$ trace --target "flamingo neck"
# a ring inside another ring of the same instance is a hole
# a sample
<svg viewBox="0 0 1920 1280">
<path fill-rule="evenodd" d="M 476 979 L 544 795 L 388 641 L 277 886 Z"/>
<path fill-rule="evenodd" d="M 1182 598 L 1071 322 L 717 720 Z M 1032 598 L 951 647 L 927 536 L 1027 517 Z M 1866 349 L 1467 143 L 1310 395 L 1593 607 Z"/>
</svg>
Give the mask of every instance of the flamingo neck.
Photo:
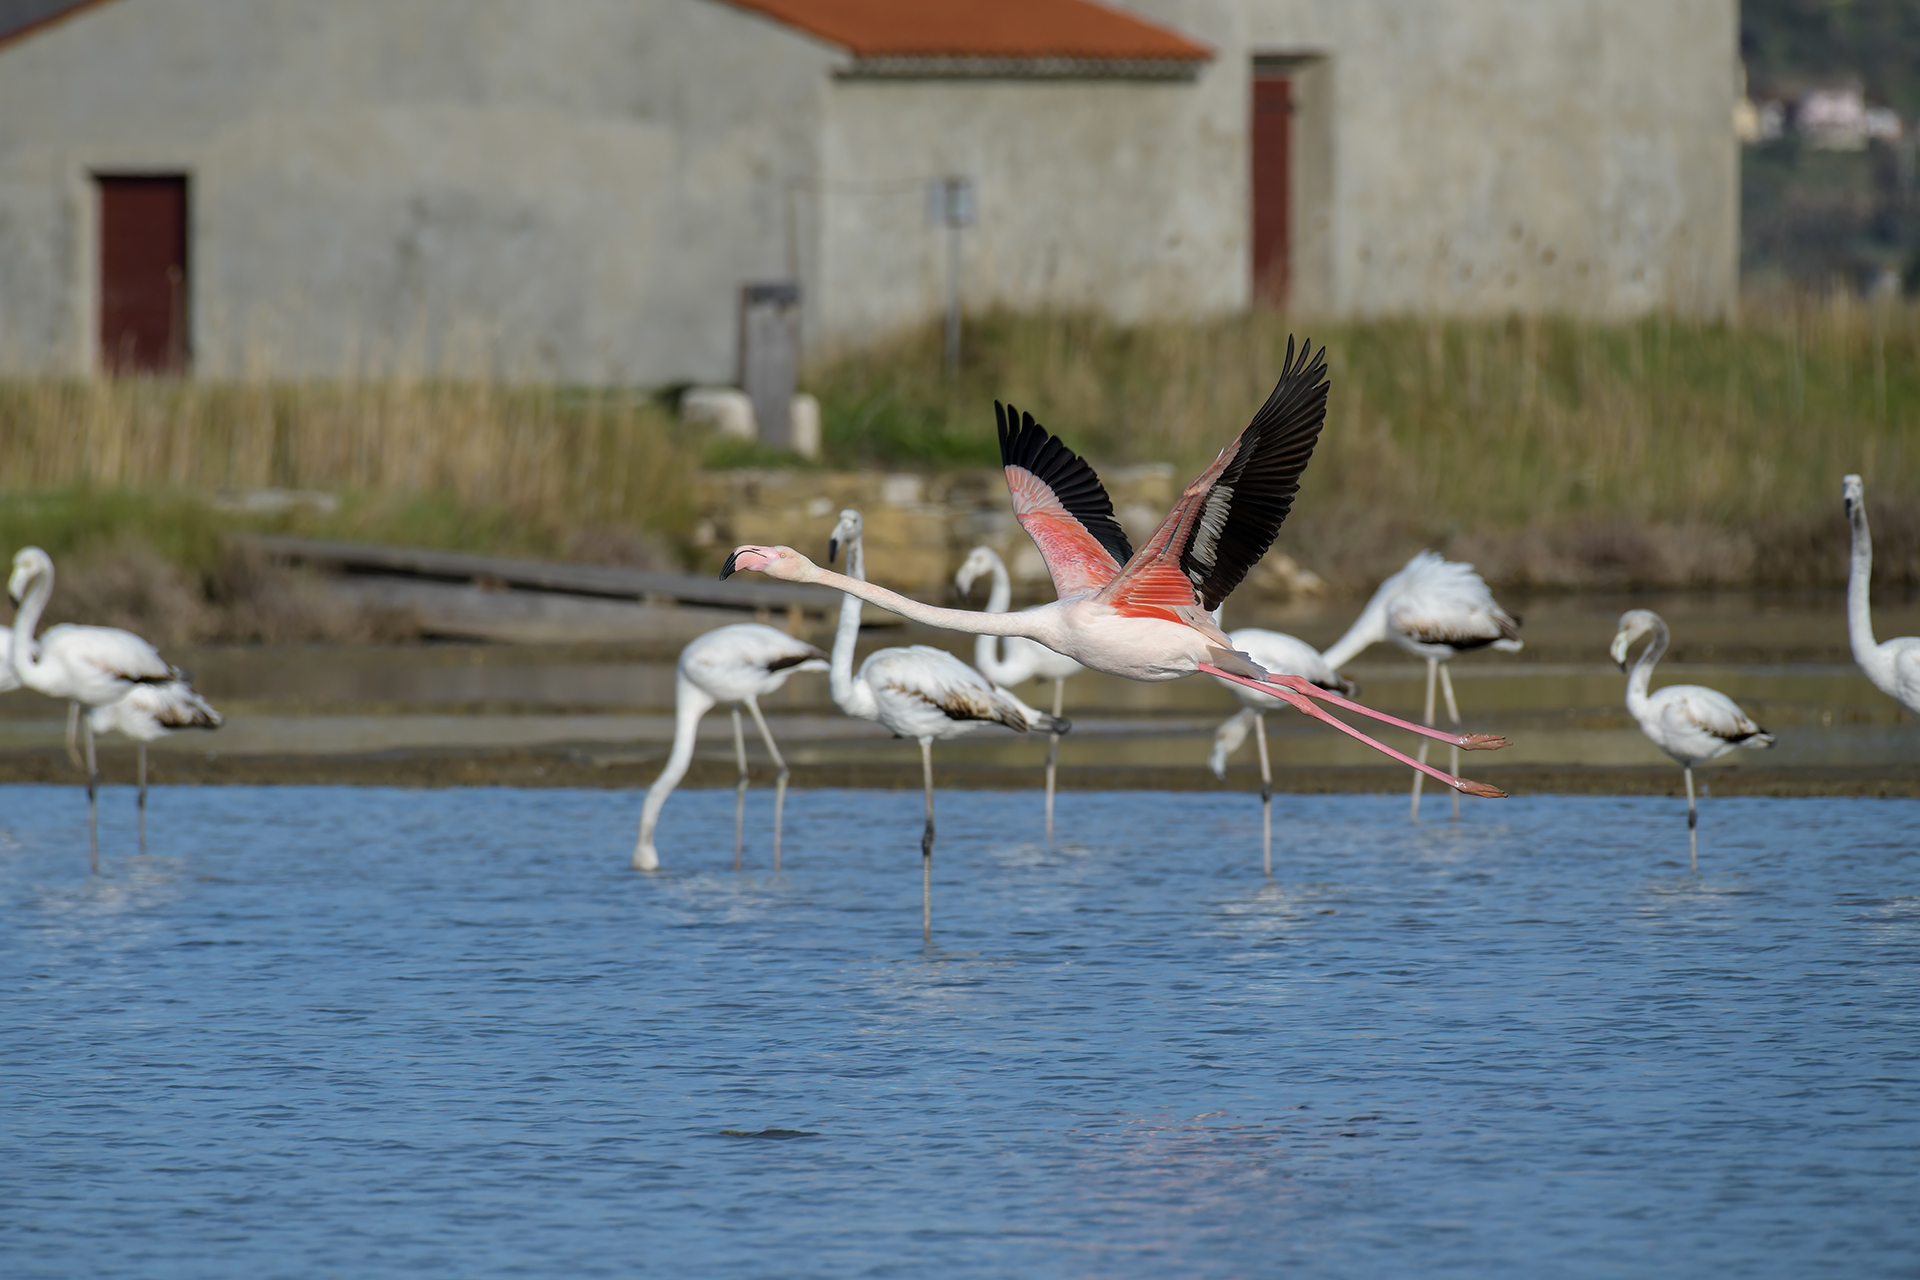
<svg viewBox="0 0 1920 1280">
<path fill-rule="evenodd" d="M 876 708 L 871 690 L 854 676 L 853 663 L 860 627 L 861 599 L 852 593 L 843 594 L 839 620 L 829 664 L 830 694 L 835 704 L 845 713 L 861 718 L 873 719 Z M 863 538 L 856 536 L 847 543 L 847 562 L 851 575 L 847 580 L 865 583 Z"/>
<path fill-rule="evenodd" d="M 1385 624 L 1386 608 L 1377 593 L 1346 633 L 1322 654 L 1323 659 L 1332 670 L 1337 671 L 1370 646 L 1386 639 L 1388 634 Z"/>
<path fill-rule="evenodd" d="M 1851 564 L 1848 588 L 1848 612 L 1850 643 L 1856 662 L 1865 669 L 1873 666 L 1879 659 L 1878 649 L 1873 632 L 1870 608 L 1872 557 L 1871 535 L 1863 500 L 1856 504 L 1850 523 L 1852 532 Z"/>
<path fill-rule="evenodd" d="M 667 762 L 648 792 L 643 805 L 635 863 L 640 869 L 651 869 L 658 865 L 653 836 L 661 811 L 667 799 L 688 771 L 700 720 L 715 704 L 715 700 L 681 673 L 676 675 L 676 719 L 675 734 Z"/>
<path fill-rule="evenodd" d="M 906 618 L 931 626 L 975 635 L 1020 636 L 1039 640 L 1045 624 L 1041 610 L 1028 610 L 1017 613 L 993 614 L 928 605 L 871 583 L 810 564 L 808 568 L 792 580 L 819 584 L 841 591 Z M 843 629 L 846 615 L 843 610 Z"/>
<path fill-rule="evenodd" d="M 53 573 L 49 570 L 33 578 L 12 623 L 12 664 L 17 675 L 23 684 L 34 687 L 33 681 L 40 673 L 40 662 L 34 643 L 35 631 L 50 597 L 53 586 Z"/>
<path fill-rule="evenodd" d="M 1653 627 L 1651 640 L 1636 661 L 1631 671 L 1626 699 L 1629 710 L 1637 716 L 1647 701 L 1651 675 L 1655 666 L 1670 645 L 1670 632 L 1664 620 L 1656 618 Z"/>
<path fill-rule="evenodd" d="M 976 640 L 975 666 L 993 682 L 1004 685 L 1018 682 L 1009 678 L 1008 665 L 1002 660 L 1003 647 L 998 636 L 982 633 Z M 985 612 L 992 614 L 1005 614 L 1010 608 L 1010 578 L 1004 563 L 996 553 L 990 556 L 991 586 Z"/>
</svg>

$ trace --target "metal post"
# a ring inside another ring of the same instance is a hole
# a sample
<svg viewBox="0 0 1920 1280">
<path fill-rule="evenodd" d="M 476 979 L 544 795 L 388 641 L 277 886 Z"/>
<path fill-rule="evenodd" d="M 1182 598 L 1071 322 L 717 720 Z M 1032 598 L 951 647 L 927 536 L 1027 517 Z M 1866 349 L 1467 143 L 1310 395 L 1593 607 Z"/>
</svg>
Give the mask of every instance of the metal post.
<svg viewBox="0 0 1920 1280">
<path fill-rule="evenodd" d="M 950 176 L 933 181 L 928 188 L 928 220 L 930 224 L 947 229 L 948 249 L 946 303 L 945 364 L 949 375 L 957 374 L 960 351 L 960 278 L 961 230 L 974 222 L 974 192 L 971 180 L 964 177 Z"/>
</svg>

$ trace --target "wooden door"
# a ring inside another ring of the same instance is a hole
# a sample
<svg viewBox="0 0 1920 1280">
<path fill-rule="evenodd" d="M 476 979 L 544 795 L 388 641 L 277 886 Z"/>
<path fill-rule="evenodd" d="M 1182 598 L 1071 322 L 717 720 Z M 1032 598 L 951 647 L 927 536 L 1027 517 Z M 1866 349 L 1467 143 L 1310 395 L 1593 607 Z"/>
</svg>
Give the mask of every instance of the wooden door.
<svg viewBox="0 0 1920 1280">
<path fill-rule="evenodd" d="M 182 372 L 187 367 L 189 298 L 187 181 L 183 176 L 98 176 L 100 243 L 99 360 L 104 371 L 117 374 Z"/>
<path fill-rule="evenodd" d="M 1256 305 L 1283 307 L 1287 301 L 1290 265 L 1290 142 L 1292 109 L 1289 79 L 1256 74 L 1252 82 L 1251 154 L 1253 295 Z"/>
</svg>

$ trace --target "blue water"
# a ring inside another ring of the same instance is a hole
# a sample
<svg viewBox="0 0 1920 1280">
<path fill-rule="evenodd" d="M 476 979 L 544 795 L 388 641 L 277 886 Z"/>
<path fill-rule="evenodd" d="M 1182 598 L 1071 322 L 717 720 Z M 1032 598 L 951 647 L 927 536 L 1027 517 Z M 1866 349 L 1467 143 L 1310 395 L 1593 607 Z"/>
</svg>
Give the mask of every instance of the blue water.
<svg viewBox="0 0 1920 1280">
<path fill-rule="evenodd" d="M 89 881 L 77 789 L 0 789 L 0 1272 L 10 1277 L 530 1275 L 795 1276 L 1913 1276 L 1920 1267 L 1920 805 L 1910 801 L 1725 799 L 1705 802 L 1701 878 L 1686 874 L 1683 811 L 1676 799 L 1536 798 L 1469 805 L 1469 822 L 1408 829 L 1401 797 L 1278 797 L 1277 881 L 1260 882 L 1254 800 L 1201 794 L 1063 795 L 1064 847 L 1039 847 L 1035 796 L 943 794 L 933 951 L 919 940 L 917 793 L 795 793 L 785 875 L 764 871 L 765 795 L 754 796 L 748 872 L 731 872 L 731 793 L 676 795 L 659 841 L 670 869 L 649 877 L 625 870 L 637 797 L 602 792 L 203 788 L 156 791 L 151 855 L 132 857 L 131 796 L 107 792 L 104 876 Z"/>
</svg>

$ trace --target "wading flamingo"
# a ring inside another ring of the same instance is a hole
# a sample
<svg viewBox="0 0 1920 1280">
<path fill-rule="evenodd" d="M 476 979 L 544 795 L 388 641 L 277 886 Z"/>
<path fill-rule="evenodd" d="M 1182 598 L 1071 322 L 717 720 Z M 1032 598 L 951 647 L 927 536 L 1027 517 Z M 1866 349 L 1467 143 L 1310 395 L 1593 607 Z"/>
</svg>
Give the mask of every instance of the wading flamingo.
<svg viewBox="0 0 1920 1280">
<path fill-rule="evenodd" d="M 184 674 L 163 660 L 150 643 L 132 633 L 114 628 L 65 624 L 54 626 L 36 640 L 34 631 L 52 593 L 55 576 L 52 558 L 37 546 L 22 549 L 14 558 L 8 593 L 17 606 L 12 628 L 13 667 L 22 685 L 46 696 L 63 699 L 91 711 L 118 701 L 138 686 L 184 682 Z M 97 875 L 97 802 L 98 774 L 91 718 L 87 718 L 85 763 L 88 774 L 90 865 Z"/>
<path fill-rule="evenodd" d="M 1850 475 L 1843 477 L 1843 500 L 1853 536 L 1848 602 L 1850 644 L 1857 664 L 1875 686 L 1915 715 L 1920 717 L 1920 637 L 1904 637 L 1877 643 L 1874 638 L 1870 607 L 1870 588 L 1872 557 L 1871 536 L 1864 501 L 1864 488 L 1860 475 Z"/>
<path fill-rule="evenodd" d="M 773 866 L 780 870 L 783 806 L 790 772 L 773 739 L 757 700 L 780 689 L 794 672 L 825 670 L 827 656 L 823 651 L 771 626 L 753 623 L 725 625 L 696 638 L 681 651 L 676 668 L 676 730 L 668 761 L 646 795 L 631 865 L 638 870 L 656 870 L 660 864 L 653 837 L 664 802 L 689 770 L 699 721 L 717 704 L 730 703 L 737 775 L 734 867 L 740 869 L 743 843 L 744 802 L 749 779 L 740 710 L 748 710 L 777 770 L 774 813 Z"/>
<path fill-rule="evenodd" d="M 166 683 L 137 685 L 118 701 L 90 709 L 88 720 L 90 733 L 96 735 L 117 732 L 138 743 L 138 811 L 139 849 L 145 850 L 147 790 L 147 745 L 179 729 L 218 729 L 224 718 L 184 680 Z"/>
<path fill-rule="evenodd" d="M 1486 647 L 1512 652 L 1523 648 L 1518 636 L 1520 621 L 1499 607 L 1483 579 L 1467 564 L 1451 562 L 1428 550 L 1415 555 L 1400 571 L 1383 582 L 1348 632 L 1322 655 L 1326 664 L 1338 670 L 1372 644 L 1388 640 L 1427 663 L 1424 722 L 1431 727 L 1435 718 L 1436 673 L 1452 723 L 1462 723 L 1446 664 L 1461 652 Z M 1418 822 L 1423 776 L 1414 774 L 1410 803 L 1412 820 Z M 1459 773 L 1458 747 L 1450 752 L 1451 772 Z M 1453 817 L 1459 817 L 1458 792 L 1453 799 Z M 1419 759 L 1425 761 L 1428 743 L 1421 742 Z"/>
<path fill-rule="evenodd" d="M 999 637 L 983 634 L 977 637 L 974 666 L 996 684 L 1010 688 L 1031 679 L 1051 679 L 1054 687 L 1052 714 L 1059 718 L 1064 712 L 1064 680 L 1085 670 L 1079 663 L 1023 636 Z M 991 548 L 983 545 L 973 548 L 956 575 L 956 588 L 963 599 L 979 576 L 990 575 L 991 583 L 987 613 L 1006 613 L 1010 604 L 1010 578 L 1002 558 Z M 1045 829 L 1048 842 L 1053 840 L 1058 733 L 1050 733 L 1045 768 Z"/>
<path fill-rule="evenodd" d="M 1648 685 L 1653 668 L 1670 643 L 1670 632 L 1664 620 L 1650 610 L 1632 610 L 1622 615 L 1610 651 L 1615 662 L 1626 671 L 1628 651 L 1634 642 L 1651 631 L 1652 639 L 1633 666 L 1626 693 L 1626 706 L 1645 735 L 1683 767 L 1687 792 L 1690 866 L 1697 875 L 1697 814 L 1692 769 L 1696 763 L 1717 758 L 1738 747 L 1769 749 L 1775 740 L 1724 694 L 1701 686 L 1681 685 L 1665 687 L 1649 694 Z"/>
<path fill-rule="evenodd" d="M 931 860 L 935 837 L 931 743 L 962 736 L 993 722 L 1023 733 L 1036 728 L 1055 734 L 1068 732 L 1070 722 L 1035 710 L 947 651 L 924 645 L 876 650 L 855 671 L 852 664 L 859 632 L 861 603 L 857 590 L 844 595 L 830 664 L 830 687 L 833 700 L 846 715 L 880 723 L 899 737 L 917 739 L 922 757 L 926 821 L 923 834 L 923 941 L 931 941 Z M 843 545 L 847 547 L 849 576 L 826 574 L 831 582 L 866 588 L 862 520 L 858 510 L 843 509 L 828 545 L 830 563 Z"/>
<path fill-rule="evenodd" d="M 1216 729 L 1209 765 L 1216 776 L 1224 780 L 1228 757 L 1244 743 L 1250 726 L 1255 729 L 1262 783 L 1263 829 L 1262 833 L 1263 873 L 1271 879 L 1271 821 L 1272 777 L 1265 726 L 1265 713 L 1285 705 L 1278 697 L 1236 682 L 1222 681 L 1244 707 Z M 1232 646 L 1270 673 L 1300 677 L 1321 688 L 1352 697 L 1359 691 L 1354 683 L 1340 676 L 1311 646 L 1291 635 L 1257 628 L 1242 628 L 1227 634 Z"/>
<path fill-rule="evenodd" d="M 1088 669 L 1155 683 L 1203 672 L 1256 688 L 1459 790 L 1491 798 L 1505 792 L 1446 774 L 1371 739 L 1318 707 L 1315 698 L 1468 750 L 1505 746 L 1497 735 L 1452 735 L 1377 712 L 1292 675 L 1270 675 L 1233 647 L 1210 615 L 1266 551 L 1284 519 L 1326 414 L 1325 353 L 1302 349 L 1296 360 L 1291 340 L 1284 374 L 1252 422 L 1185 491 L 1146 545 L 1135 555 L 1092 468 L 1026 415 L 996 403 L 1001 450 L 1016 517 L 1036 542 L 1048 566 L 1059 599 L 1021 611 L 995 615 L 933 606 L 821 568 L 790 547 L 747 545 L 733 551 L 721 573 L 755 570 L 783 580 L 826 584 L 921 623 L 967 633 L 1026 637 L 1074 659 Z"/>
</svg>

